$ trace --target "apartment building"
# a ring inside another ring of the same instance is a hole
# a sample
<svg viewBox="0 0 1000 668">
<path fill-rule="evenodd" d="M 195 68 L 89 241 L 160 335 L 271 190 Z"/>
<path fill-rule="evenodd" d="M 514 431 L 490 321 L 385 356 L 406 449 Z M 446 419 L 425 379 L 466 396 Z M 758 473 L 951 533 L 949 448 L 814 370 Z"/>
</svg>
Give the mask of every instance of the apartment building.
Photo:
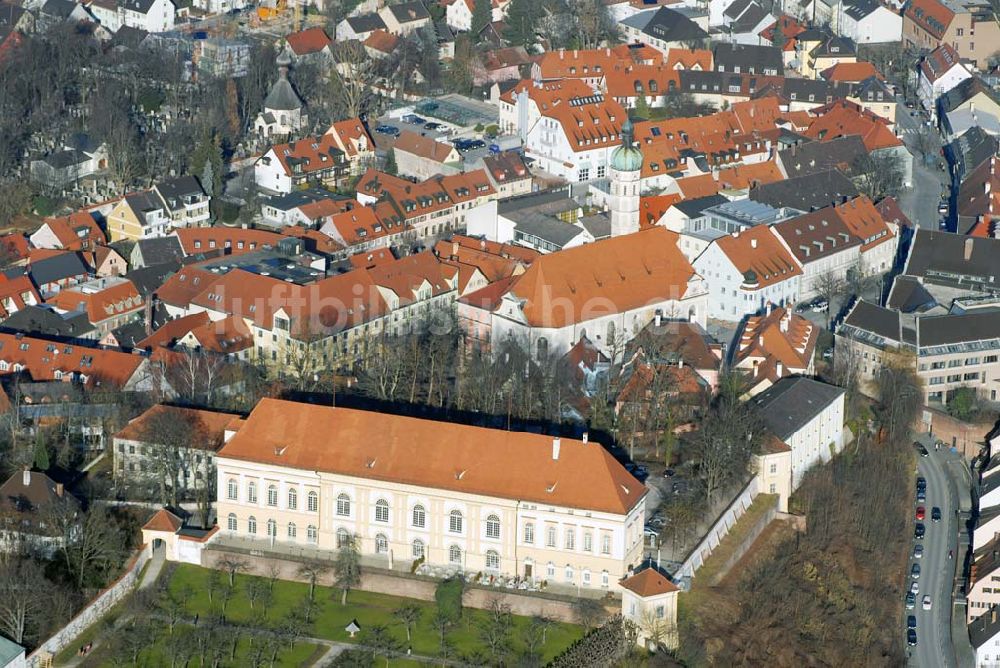
<svg viewBox="0 0 1000 668">
<path fill-rule="evenodd" d="M 944 44 L 948 44 L 964 59 L 972 61 L 981 69 L 986 69 L 989 57 L 995 53 L 1000 42 L 1000 27 L 990 3 L 983 0 L 914 0 L 906 5 L 903 15 L 902 36 L 904 45 L 931 51 Z"/>
<path fill-rule="evenodd" d="M 914 315 L 879 306 L 862 300 L 853 307 L 837 331 L 837 363 L 853 363 L 859 371 L 863 390 L 871 396 L 876 396 L 875 383 L 879 370 L 892 359 L 910 360 L 922 380 L 925 404 L 945 405 L 959 388 L 972 388 L 984 399 L 996 401 L 1000 398 L 1000 311 L 988 308 L 961 313 L 949 313 L 941 315 Z"/>
<path fill-rule="evenodd" d="M 523 81 L 499 98 L 499 123 L 505 131 L 517 133 L 525 143 L 525 153 L 542 170 L 573 182 L 583 182 L 607 177 L 610 154 L 621 143 L 621 128 L 627 114 L 619 103 L 596 92 L 581 79 L 567 79 L 562 81 L 547 83 Z"/>
<path fill-rule="evenodd" d="M 157 486 L 163 465 L 168 462 L 177 471 L 172 483 L 178 490 L 201 488 L 214 483 L 216 478 L 215 457 L 223 442 L 226 429 L 241 417 L 237 414 L 165 405 L 155 405 L 131 421 L 113 437 L 113 476 L 131 485 L 144 483 Z"/>
<path fill-rule="evenodd" d="M 480 572 L 616 592 L 619 581 L 642 559 L 645 489 L 599 443 L 496 430 L 363 411 L 263 399 L 227 441 L 217 455 L 218 518 L 223 540 L 227 537 L 256 541 L 266 551 L 268 543 L 305 546 L 332 553 L 350 536 L 357 536 L 363 558 L 380 561 L 387 567 L 416 561 L 461 572 Z"/>
<path fill-rule="evenodd" d="M 311 184 L 335 185 L 351 174 L 353 163 L 342 148 L 344 140 L 338 132 L 332 132 L 320 136 L 310 137 L 272 146 L 254 165 L 255 183 L 266 192 L 284 194 Z"/>
<path fill-rule="evenodd" d="M 115 205 L 107 217 L 108 232 L 112 241 L 127 240 L 137 241 L 141 239 L 166 236 L 175 229 L 206 225 L 210 218 L 210 197 L 203 190 L 196 178 L 189 176 L 161 181 L 150 190 L 128 194 Z"/>
<path fill-rule="evenodd" d="M 102 337 L 115 329 L 142 316 L 145 305 L 143 297 L 131 281 L 121 277 L 102 277 L 64 289 L 46 301 L 60 313 L 83 312 L 89 321 Z"/>
</svg>

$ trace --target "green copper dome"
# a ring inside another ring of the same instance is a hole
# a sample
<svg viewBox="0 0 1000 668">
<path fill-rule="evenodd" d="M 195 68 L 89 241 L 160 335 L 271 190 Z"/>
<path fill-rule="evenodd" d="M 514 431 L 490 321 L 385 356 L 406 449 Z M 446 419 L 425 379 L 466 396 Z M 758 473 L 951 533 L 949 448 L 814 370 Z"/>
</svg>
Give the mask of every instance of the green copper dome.
<svg viewBox="0 0 1000 668">
<path fill-rule="evenodd" d="M 626 119 L 622 127 L 622 145 L 618 147 L 612 152 L 610 164 L 611 168 L 621 172 L 636 171 L 641 171 L 643 160 L 641 151 L 633 145 L 633 126 L 630 119 Z"/>
</svg>

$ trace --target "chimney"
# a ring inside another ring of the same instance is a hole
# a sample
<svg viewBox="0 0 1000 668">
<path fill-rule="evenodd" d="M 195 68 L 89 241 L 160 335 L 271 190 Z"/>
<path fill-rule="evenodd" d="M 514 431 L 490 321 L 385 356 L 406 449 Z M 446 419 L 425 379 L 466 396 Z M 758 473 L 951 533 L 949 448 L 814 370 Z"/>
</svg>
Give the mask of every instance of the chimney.
<svg viewBox="0 0 1000 668">
<path fill-rule="evenodd" d="M 779 325 L 780 331 L 784 333 L 788 332 L 788 327 L 790 319 L 790 315 L 787 309 L 783 315 L 780 320 Z"/>
<path fill-rule="evenodd" d="M 678 362 L 678 365 L 680 369 L 683 369 L 684 367 L 684 362 L 683 358 L 680 358 Z"/>
<path fill-rule="evenodd" d="M 661 326 L 662 319 L 662 315 L 659 311 L 655 313 L 654 320 L 654 326 L 658 328 Z"/>
<path fill-rule="evenodd" d="M 758 345 L 763 348 L 764 346 L 764 339 L 762 334 L 758 336 Z"/>
<path fill-rule="evenodd" d="M 153 332 L 153 303 L 154 299 L 151 295 L 150 298 L 146 299 L 144 309 L 144 329 L 147 336 L 151 335 Z"/>
<path fill-rule="evenodd" d="M 564 59 L 564 50 L 565 49 L 561 48 L 559 50 L 559 56 L 560 60 Z"/>
<path fill-rule="evenodd" d="M 558 436 L 552 439 L 552 459 L 556 462 L 559 458 L 561 440 Z"/>
<path fill-rule="evenodd" d="M 452 246 L 452 255 L 456 257 L 458 257 L 457 256 L 459 252 L 459 244 L 457 241 L 453 241 Z"/>
<path fill-rule="evenodd" d="M 589 441 L 589 432 L 584 431 L 582 435 L 582 442 L 586 445 Z"/>
<path fill-rule="evenodd" d="M 770 316 L 772 311 L 772 304 L 769 300 L 765 305 L 766 312 L 766 316 Z"/>
<path fill-rule="evenodd" d="M 779 378 L 783 376 L 783 365 L 780 361 L 776 363 L 776 369 L 777 375 Z"/>
<path fill-rule="evenodd" d="M 751 248 L 756 249 L 757 247 L 757 239 L 751 239 Z"/>
<path fill-rule="evenodd" d="M 31 482 L 31 473 L 30 469 L 24 469 L 22 477 L 22 484 L 26 487 L 30 486 Z"/>
<path fill-rule="evenodd" d="M 973 238 L 970 237 L 965 240 L 964 245 L 964 261 L 970 261 L 973 248 Z"/>
<path fill-rule="evenodd" d="M 61 483 L 57 483 L 55 487 L 55 492 L 57 496 L 57 497 L 62 498 L 64 494 L 64 485 Z"/>
</svg>

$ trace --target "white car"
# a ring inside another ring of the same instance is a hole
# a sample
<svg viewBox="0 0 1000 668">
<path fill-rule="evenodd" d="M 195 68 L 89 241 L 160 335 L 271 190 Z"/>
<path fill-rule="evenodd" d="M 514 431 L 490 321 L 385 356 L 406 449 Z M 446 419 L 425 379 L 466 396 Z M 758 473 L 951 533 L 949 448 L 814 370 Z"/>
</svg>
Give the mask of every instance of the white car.
<svg viewBox="0 0 1000 668">
<path fill-rule="evenodd" d="M 924 595 L 922 602 L 922 606 L 923 610 L 929 611 L 932 607 L 932 603 L 930 595 Z"/>
<path fill-rule="evenodd" d="M 919 584 L 917 581 L 913 581 L 910 588 L 910 592 L 915 596 L 918 594 L 919 590 Z"/>
</svg>

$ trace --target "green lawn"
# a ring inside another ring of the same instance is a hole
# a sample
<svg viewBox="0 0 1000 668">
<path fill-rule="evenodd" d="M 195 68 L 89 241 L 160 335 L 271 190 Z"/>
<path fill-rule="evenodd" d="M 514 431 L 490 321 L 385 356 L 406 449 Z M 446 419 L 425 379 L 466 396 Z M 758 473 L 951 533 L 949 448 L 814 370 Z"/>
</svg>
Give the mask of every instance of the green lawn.
<svg viewBox="0 0 1000 668">
<path fill-rule="evenodd" d="M 413 629 L 412 650 L 416 655 L 437 656 L 439 649 L 439 636 L 430 623 L 436 611 L 435 603 L 356 590 L 350 592 L 346 606 L 340 605 L 340 590 L 317 586 L 316 597 L 319 606 L 310 636 L 345 642 L 358 642 L 358 637 L 352 640 L 344 629 L 350 621 L 356 620 L 362 629 L 384 624 L 404 648 L 406 644 L 405 628 L 393 617 L 393 611 L 406 603 L 420 607 L 422 614 Z M 191 615 L 218 614 L 221 605 L 219 594 L 215 594 L 213 603 L 209 603 L 207 583 L 209 577 L 228 577 L 213 570 L 182 564 L 174 572 L 168 587 L 174 595 L 188 592 L 186 607 Z M 277 580 L 264 624 L 277 625 L 308 596 L 308 584 Z M 449 631 L 447 638 L 459 655 L 469 655 L 486 648 L 478 633 L 478 622 L 486 618 L 486 612 L 466 608 L 463 620 Z M 542 650 L 544 662 L 551 660 L 583 634 L 583 629 L 576 625 L 557 623 L 548 630 L 546 643 Z M 248 623 L 255 617 L 246 595 L 246 585 L 254 576 L 237 575 L 235 593 L 226 610 L 227 621 Z M 520 632 L 531 622 L 528 617 L 515 617 L 512 637 L 515 652 L 521 650 Z"/>
<path fill-rule="evenodd" d="M 305 642 L 297 642 L 292 647 L 282 646 L 274 663 L 275 668 L 301 668 L 312 666 L 327 651 L 327 647 L 317 644 Z M 171 666 L 169 644 L 171 639 L 164 624 L 146 648 L 139 655 L 137 665 L 143 668 L 156 668 Z M 241 636 L 237 641 L 236 651 L 233 659 L 230 659 L 229 646 L 226 646 L 224 659 L 220 665 L 225 668 L 240 668 L 254 664 L 250 636 Z M 100 668 L 114 664 L 112 657 L 113 650 L 102 644 L 80 664 L 80 668 Z M 174 629 L 175 638 L 182 639 L 193 631 L 193 627 L 185 625 L 176 625 Z M 199 659 L 195 656 L 189 660 L 188 665 L 197 666 Z M 270 665 L 270 652 L 263 657 L 263 661 Z"/>
</svg>

